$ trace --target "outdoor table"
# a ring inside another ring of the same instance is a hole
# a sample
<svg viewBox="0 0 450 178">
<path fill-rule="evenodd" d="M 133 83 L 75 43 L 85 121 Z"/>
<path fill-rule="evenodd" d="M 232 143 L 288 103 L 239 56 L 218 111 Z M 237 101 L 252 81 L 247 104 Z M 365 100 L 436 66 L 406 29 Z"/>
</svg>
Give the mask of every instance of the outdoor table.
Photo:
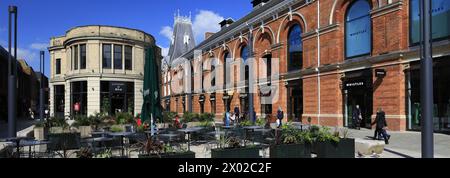
<svg viewBox="0 0 450 178">
<path fill-rule="evenodd" d="M 45 141 L 31 140 L 22 140 L 19 145 L 19 147 L 29 147 L 29 158 L 31 158 L 31 147 L 35 148 L 34 147 L 36 146 L 41 145 L 46 145 L 50 143 L 49 141 Z"/>
<path fill-rule="evenodd" d="M 19 159 L 20 157 L 20 144 L 21 140 L 23 140 L 32 139 L 28 137 L 12 137 L 10 138 L 2 139 L 1 141 L 11 142 L 15 145 L 18 156 Z"/>
<path fill-rule="evenodd" d="M 115 133 L 108 133 L 108 135 L 115 137 L 119 136 L 121 139 L 122 154 L 121 155 L 123 158 L 124 154 L 124 137 L 134 134 L 131 132 L 117 132 Z"/>
<path fill-rule="evenodd" d="M 162 137 L 168 139 L 169 144 L 170 146 L 170 141 L 174 139 L 173 138 L 179 137 L 179 134 L 160 134 L 159 137 Z"/>
<path fill-rule="evenodd" d="M 106 137 L 104 136 L 108 135 L 109 132 L 105 131 L 95 131 L 90 134 L 92 135 L 101 135 L 101 137 Z"/>
<path fill-rule="evenodd" d="M 205 128 L 203 127 L 191 127 L 193 128 L 180 129 L 177 131 L 183 132 L 188 135 L 188 151 L 190 151 L 190 140 L 191 142 L 190 137 L 191 133 L 199 132 L 201 130 Z"/>
</svg>

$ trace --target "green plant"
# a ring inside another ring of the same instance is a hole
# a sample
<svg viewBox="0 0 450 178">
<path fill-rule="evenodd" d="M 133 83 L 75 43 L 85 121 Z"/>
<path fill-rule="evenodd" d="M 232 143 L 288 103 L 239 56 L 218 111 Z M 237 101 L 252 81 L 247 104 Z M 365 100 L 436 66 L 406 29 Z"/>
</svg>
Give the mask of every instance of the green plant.
<svg viewBox="0 0 450 178">
<path fill-rule="evenodd" d="M 172 112 L 163 112 L 163 122 L 166 123 L 171 123 L 173 119 L 174 119 L 177 114 L 178 113 Z"/>
<path fill-rule="evenodd" d="M 203 121 L 201 122 L 200 122 L 199 126 L 202 127 L 213 127 L 213 122 L 209 121 Z"/>
<path fill-rule="evenodd" d="M 254 124 L 252 122 L 248 120 L 243 120 L 245 121 L 240 122 L 240 126 L 244 127 L 248 126 L 252 126 Z"/>
<path fill-rule="evenodd" d="M 47 127 L 60 127 L 67 128 L 69 125 L 64 118 L 60 118 L 52 117 L 53 118 L 49 118 L 46 123 Z"/>
<path fill-rule="evenodd" d="M 307 120 L 309 124 L 311 124 L 312 118 L 310 117 L 308 117 Z"/>
<path fill-rule="evenodd" d="M 76 127 L 85 126 L 90 126 L 92 122 L 91 122 L 90 118 L 89 118 L 85 116 L 79 115 L 80 116 L 75 116 L 75 122 L 71 125 Z"/>
<path fill-rule="evenodd" d="M 319 131 L 318 135 L 317 136 L 316 141 L 323 142 L 325 142 L 330 141 L 334 143 L 338 143 L 340 140 L 340 138 L 335 136 L 335 135 L 331 133 L 329 128 L 325 127 L 322 127 Z"/>
<path fill-rule="evenodd" d="M 266 123 L 266 119 L 262 118 L 258 118 L 256 121 L 256 125 L 259 126 L 264 127 Z"/>
<path fill-rule="evenodd" d="M 300 130 L 296 128 L 290 123 L 289 123 L 282 126 L 282 131 L 281 129 L 282 134 L 281 136 L 284 144 L 291 144 L 308 143 L 312 143 L 313 139 L 311 132 L 303 131 Z"/>
<path fill-rule="evenodd" d="M 133 115 L 130 113 L 118 113 L 116 116 L 116 120 L 117 124 L 131 124 L 135 123 Z"/>
<path fill-rule="evenodd" d="M 39 121 L 35 124 L 35 128 L 43 128 L 47 126 L 47 122 L 42 120 Z"/>
<path fill-rule="evenodd" d="M 110 129 L 111 132 L 115 133 L 119 132 L 123 132 L 124 130 L 124 128 L 118 125 L 113 125 Z"/>
<path fill-rule="evenodd" d="M 111 158 L 112 156 L 112 151 L 111 149 L 107 149 L 103 151 L 96 155 L 95 158 Z"/>
<path fill-rule="evenodd" d="M 201 114 L 197 117 L 199 117 L 199 121 L 201 122 L 208 121 L 213 122 L 215 117 L 215 115 L 211 113 L 204 113 L 202 114 Z"/>
</svg>

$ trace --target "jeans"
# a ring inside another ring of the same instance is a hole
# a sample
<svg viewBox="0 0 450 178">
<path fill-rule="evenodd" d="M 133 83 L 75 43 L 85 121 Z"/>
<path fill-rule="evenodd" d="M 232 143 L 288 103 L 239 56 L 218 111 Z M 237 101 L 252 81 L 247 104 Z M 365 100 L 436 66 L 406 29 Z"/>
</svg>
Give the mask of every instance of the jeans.
<svg viewBox="0 0 450 178">
<path fill-rule="evenodd" d="M 388 140 L 389 136 L 390 137 L 389 133 L 388 135 L 385 129 L 376 129 L 375 131 L 374 138 L 377 139 L 377 138 L 379 139 L 381 135 L 383 137 L 385 141 Z"/>
</svg>

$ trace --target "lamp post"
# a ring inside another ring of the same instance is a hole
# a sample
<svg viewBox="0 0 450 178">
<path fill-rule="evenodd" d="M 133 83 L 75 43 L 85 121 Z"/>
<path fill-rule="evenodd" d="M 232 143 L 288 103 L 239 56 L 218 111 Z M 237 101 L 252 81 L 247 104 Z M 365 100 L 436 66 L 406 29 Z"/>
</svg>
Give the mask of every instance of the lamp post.
<svg viewBox="0 0 450 178">
<path fill-rule="evenodd" d="M 40 69 L 41 73 L 40 78 L 40 102 L 39 107 L 40 105 L 39 112 L 39 118 L 40 120 L 44 120 L 44 90 L 45 92 L 44 85 L 44 80 L 45 64 L 44 66 L 45 59 L 45 55 L 44 51 L 40 51 Z"/>
<path fill-rule="evenodd" d="M 434 158 L 434 140 L 433 135 L 434 131 L 433 124 L 433 96 L 433 65 L 431 37 L 431 4 L 430 0 L 420 1 L 421 27 L 421 59 L 421 91 L 422 113 L 422 158 Z"/>
<path fill-rule="evenodd" d="M 9 6 L 9 32 L 8 36 L 9 36 L 8 48 L 9 52 L 8 59 L 8 137 L 16 137 L 16 110 L 17 96 L 16 98 L 17 83 L 16 79 L 17 73 L 16 59 L 17 55 L 17 6 Z M 14 13 L 14 57 L 12 57 L 11 49 L 12 39 L 12 16 Z"/>
</svg>

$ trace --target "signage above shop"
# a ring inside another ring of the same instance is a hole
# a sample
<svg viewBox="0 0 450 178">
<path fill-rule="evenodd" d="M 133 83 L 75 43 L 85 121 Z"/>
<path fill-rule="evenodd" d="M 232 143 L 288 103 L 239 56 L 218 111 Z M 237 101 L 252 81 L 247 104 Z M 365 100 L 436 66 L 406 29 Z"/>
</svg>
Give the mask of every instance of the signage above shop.
<svg viewBox="0 0 450 178">
<path fill-rule="evenodd" d="M 125 83 L 119 82 L 110 82 L 110 91 L 114 93 L 122 93 L 126 92 L 126 87 Z"/>
<path fill-rule="evenodd" d="M 345 83 L 344 88 L 345 86 L 345 89 L 359 88 L 364 87 L 366 86 L 366 82 L 364 81 L 352 81 Z"/>
<path fill-rule="evenodd" d="M 387 73 L 385 69 L 376 69 L 375 72 L 376 77 L 381 78 L 385 77 Z"/>
</svg>

